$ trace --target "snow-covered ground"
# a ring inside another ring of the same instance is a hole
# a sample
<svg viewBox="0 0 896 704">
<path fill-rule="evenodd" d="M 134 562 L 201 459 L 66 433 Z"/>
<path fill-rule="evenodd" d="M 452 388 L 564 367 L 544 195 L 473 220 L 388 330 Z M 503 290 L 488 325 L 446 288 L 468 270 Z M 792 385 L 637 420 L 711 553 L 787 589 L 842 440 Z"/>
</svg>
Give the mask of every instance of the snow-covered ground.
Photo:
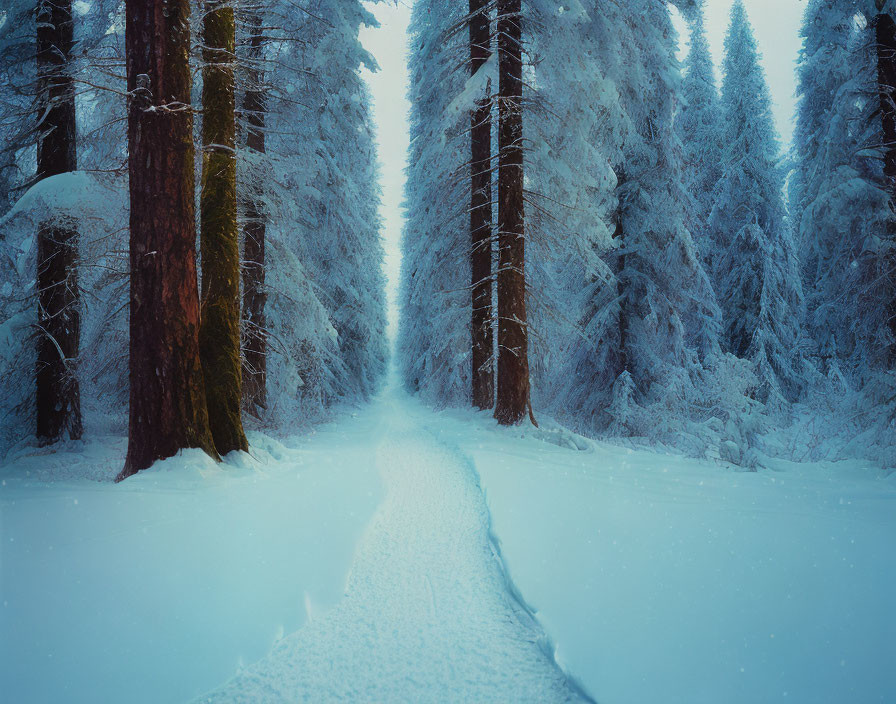
<svg viewBox="0 0 896 704">
<path fill-rule="evenodd" d="M 252 458 L 231 458 L 221 467 L 192 452 L 118 485 L 106 482 L 120 467 L 124 442 L 110 439 L 50 455 L 38 451 L 9 459 L 0 471 L 0 693 L 15 702 L 323 701 L 341 697 L 365 701 L 566 701 L 589 695 L 599 702 L 887 702 L 896 700 L 896 610 L 892 607 L 896 568 L 896 478 L 859 465 L 791 465 L 750 473 L 662 454 L 592 443 L 563 432 L 498 429 L 488 415 L 457 411 L 434 413 L 392 385 L 369 408 L 282 444 L 256 433 Z"/>
<path fill-rule="evenodd" d="M 258 434 L 249 435 L 254 459 L 232 457 L 219 467 L 198 451 L 162 463 L 118 485 L 110 483 L 121 466 L 126 444 L 121 440 L 92 443 L 82 451 L 22 456 L 0 469 L 0 702 L 144 702 L 151 704 L 188 701 L 233 676 L 239 666 L 261 659 L 278 640 L 332 607 L 340 600 L 358 539 L 383 497 L 381 480 L 369 460 L 379 441 L 379 411 L 372 407 L 306 437 L 280 444 Z"/>
</svg>

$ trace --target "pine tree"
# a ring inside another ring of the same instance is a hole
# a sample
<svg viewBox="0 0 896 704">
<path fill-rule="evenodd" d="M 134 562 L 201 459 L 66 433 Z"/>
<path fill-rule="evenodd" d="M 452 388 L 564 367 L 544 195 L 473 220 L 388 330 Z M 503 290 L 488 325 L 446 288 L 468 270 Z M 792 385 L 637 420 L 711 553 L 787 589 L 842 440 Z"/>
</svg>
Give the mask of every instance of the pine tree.
<svg viewBox="0 0 896 704">
<path fill-rule="evenodd" d="M 244 407 L 256 414 L 267 406 L 267 327 L 265 305 L 267 296 L 265 288 L 266 266 L 265 258 L 266 214 L 262 190 L 257 183 L 247 184 L 243 204 L 243 301 L 242 318 L 243 340 L 242 344 L 244 361 L 242 371 Z M 241 108 L 246 125 L 245 134 L 245 148 L 255 155 L 263 155 L 265 151 L 265 116 L 267 103 L 265 95 L 263 61 L 264 45 L 260 8 L 246 8 L 245 24 L 248 28 L 248 45 L 246 85 Z"/>
<path fill-rule="evenodd" d="M 778 166 L 779 146 L 774 127 L 768 88 L 761 70 L 755 41 L 742 1 L 737 0 L 732 9 L 731 24 L 726 38 L 722 103 L 725 128 L 722 176 L 715 192 L 716 204 L 711 216 L 710 227 L 714 237 L 713 274 L 715 286 L 723 312 L 723 348 L 737 356 L 752 361 L 759 379 L 755 394 L 761 401 L 791 401 L 799 394 L 800 382 L 796 359 L 801 303 L 801 290 L 796 259 L 783 199 L 783 178 Z"/>
<path fill-rule="evenodd" d="M 452 0 L 421 0 L 414 4 L 409 30 L 411 51 L 410 68 L 410 145 L 406 183 L 407 218 L 402 236 L 401 315 L 397 344 L 400 370 L 406 388 L 434 406 L 469 405 L 472 367 L 470 359 L 470 184 L 469 106 L 457 111 L 456 104 L 471 78 L 466 69 L 470 53 L 468 36 L 456 29 L 465 27 L 468 6 Z"/>
<path fill-rule="evenodd" d="M 39 228 L 37 254 L 38 323 L 36 384 L 37 436 L 42 442 L 54 442 L 66 433 L 74 440 L 82 435 L 80 388 L 74 367 L 79 355 L 81 320 L 77 266 L 79 235 L 74 222 L 45 221 Z M 38 0 L 37 13 L 38 116 L 37 180 L 77 170 L 75 92 L 71 72 L 72 53 L 74 44 L 71 0 Z"/>
<path fill-rule="evenodd" d="M 185 448 L 200 448 L 217 458 L 209 426 L 202 368 L 199 353 L 199 303 L 195 254 L 193 117 L 190 107 L 190 3 L 186 0 L 126 0 L 126 49 L 128 88 L 131 95 L 128 114 L 130 209 L 130 410 L 128 454 L 119 481 Z"/>
<path fill-rule="evenodd" d="M 497 391 L 495 416 L 501 424 L 512 425 L 522 420 L 530 406 L 530 393 L 525 265 L 525 226 L 523 188 L 524 181 L 523 118 L 522 93 L 523 89 L 522 24 L 521 0 L 497 0 L 497 22 L 499 73 L 498 180 L 498 267 L 496 281 L 498 308 L 497 343 L 498 347 L 497 370 Z"/>
<path fill-rule="evenodd" d="M 889 196 L 891 213 L 896 207 L 896 10 L 893 6 L 893 0 L 874 0 L 877 11 L 872 23 L 875 34 L 875 46 L 877 55 L 878 103 L 882 131 L 884 185 Z M 888 331 L 885 356 L 889 370 L 896 370 L 896 220 L 890 218 L 881 250 L 881 273 L 886 291 L 886 299 L 881 302 L 884 307 Z"/>
<path fill-rule="evenodd" d="M 719 96 L 704 23 L 702 2 L 694 11 L 690 29 L 690 49 L 684 66 L 685 72 L 681 86 L 682 106 L 676 119 L 676 127 L 682 146 L 682 171 L 685 189 L 690 197 L 687 224 L 706 264 L 710 265 L 712 251 L 708 223 L 713 204 L 713 193 L 720 176 L 722 127 Z"/>
<path fill-rule="evenodd" d="M 222 455 L 237 450 L 247 451 L 248 445 L 241 422 L 240 299 L 239 241 L 236 214 L 235 105 L 234 89 L 235 17 L 232 5 L 226 0 L 207 0 L 203 3 L 202 38 L 203 42 L 202 129 L 203 152 L 200 200 L 200 217 L 202 277 L 201 320 L 199 340 L 208 407 L 209 423 L 217 451 Z"/>
<path fill-rule="evenodd" d="M 492 144 L 492 100 L 487 96 L 479 99 L 471 113 L 471 203 L 470 207 L 471 259 L 472 400 L 474 408 L 490 409 L 494 403 L 492 307 L 493 287 L 492 264 L 492 174 L 491 170 Z M 470 71 L 473 77 L 483 68 L 491 56 L 491 20 L 488 0 L 469 0 Z"/>
<path fill-rule="evenodd" d="M 798 64 L 799 98 L 794 140 L 797 162 L 790 189 L 806 302 L 807 325 L 821 372 L 834 377 L 847 372 L 861 336 L 856 334 L 856 323 L 864 317 L 858 305 L 862 297 L 857 262 L 864 260 L 868 233 L 878 225 L 877 218 L 868 215 L 882 210 L 879 187 L 862 174 L 860 141 L 862 116 L 861 75 L 869 73 L 857 64 L 866 51 L 857 49 L 861 40 L 856 30 L 854 5 L 833 0 L 813 0 L 807 8 L 802 29 L 803 43 Z"/>
</svg>

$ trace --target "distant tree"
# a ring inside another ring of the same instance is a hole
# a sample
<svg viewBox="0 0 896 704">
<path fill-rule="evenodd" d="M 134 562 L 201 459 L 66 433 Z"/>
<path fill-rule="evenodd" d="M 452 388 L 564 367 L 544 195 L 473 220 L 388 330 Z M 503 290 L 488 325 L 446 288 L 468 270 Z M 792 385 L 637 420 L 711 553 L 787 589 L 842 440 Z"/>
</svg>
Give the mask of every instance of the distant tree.
<svg viewBox="0 0 896 704">
<path fill-rule="evenodd" d="M 195 252 L 193 115 L 190 105 L 191 72 L 189 62 L 190 32 L 190 3 L 186 0 L 126 0 L 126 57 L 129 94 L 128 124 L 130 203 L 130 410 L 128 454 L 119 481 L 185 448 L 200 448 L 217 459 L 209 424 L 199 347 L 200 315 Z"/>
<path fill-rule="evenodd" d="M 41 442 L 54 442 L 67 433 L 73 439 L 80 438 L 82 433 L 80 388 L 74 366 L 79 354 L 81 319 L 78 279 L 78 258 L 79 236 L 75 223 L 67 219 L 46 221 L 39 226 L 37 254 L 38 323 L 36 388 L 37 436 Z M 38 101 L 37 180 L 77 170 L 75 92 L 71 66 L 74 43 L 71 0 L 38 0 L 36 18 L 37 27 Z"/>
<path fill-rule="evenodd" d="M 202 106 L 202 180 L 200 194 L 200 217 L 202 284 L 199 342 L 208 404 L 209 423 L 217 451 L 222 455 L 248 447 L 241 420 L 242 380 L 240 350 L 240 262 L 237 220 L 235 138 L 235 19 L 233 5 L 227 0 L 205 0 L 202 5 L 202 57 L 203 61 Z"/>
<path fill-rule="evenodd" d="M 497 338 L 498 349 L 497 366 L 497 391 L 495 415 L 500 424 L 510 425 L 519 423 L 530 409 L 530 389 L 528 347 L 527 297 L 525 268 L 525 251 L 523 110 L 522 9 L 520 0 L 497 0 L 497 24 L 499 71 L 498 182 L 498 269 L 495 275 L 498 305 Z"/>
<path fill-rule="evenodd" d="M 754 393 L 761 401 L 794 401 L 801 387 L 797 353 L 802 298 L 798 267 L 783 198 L 783 176 L 778 165 L 780 150 L 775 132 L 768 88 L 761 70 L 756 44 L 742 1 L 737 0 L 733 6 L 729 31 L 726 38 L 722 103 L 725 129 L 721 179 L 715 192 L 716 203 L 709 222 L 713 240 L 712 272 L 716 290 L 723 312 L 723 349 L 752 362 L 760 382 Z"/>
<path fill-rule="evenodd" d="M 494 403 L 494 373 L 492 297 L 493 293 L 492 256 L 492 173 L 491 169 L 492 147 L 492 101 L 488 95 L 479 99 L 471 113 L 471 203 L 470 207 L 472 320 L 472 402 L 474 407 L 481 409 L 493 408 Z M 469 0 L 470 72 L 474 76 L 483 68 L 491 56 L 491 17 L 489 0 Z"/>
</svg>

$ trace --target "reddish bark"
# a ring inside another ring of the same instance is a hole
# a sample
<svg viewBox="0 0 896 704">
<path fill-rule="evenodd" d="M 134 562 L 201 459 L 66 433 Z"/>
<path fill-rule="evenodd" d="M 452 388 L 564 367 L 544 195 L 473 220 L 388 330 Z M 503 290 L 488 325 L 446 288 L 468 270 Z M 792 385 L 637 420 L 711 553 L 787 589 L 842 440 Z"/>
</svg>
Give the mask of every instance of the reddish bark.
<svg viewBox="0 0 896 704">
<path fill-rule="evenodd" d="M 522 57 L 521 0 L 497 0 L 497 26 L 499 61 L 499 121 L 498 230 L 499 266 L 497 274 L 498 325 L 497 396 L 495 416 L 502 425 L 518 424 L 526 415 L 530 401 L 526 288 L 523 183 Z"/>
<path fill-rule="evenodd" d="M 79 384 L 73 366 L 79 354 L 80 328 L 80 304 L 78 288 L 77 263 L 79 235 L 72 223 L 49 221 L 40 225 L 37 242 L 38 326 L 36 380 L 36 434 L 41 442 L 54 442 L 67 432 L 72 439 L 80 438 L 82 433 Z M 39 81 L 37 167 L 37 179 L 77 170 L 75 96 L 69 61 L 73 47 L 73 24 L 71 0 L 39 0 L 37 8 L 37 64 Z"/>
<path fill-rule="evenodd" d="M 209 429 L 202 370 L 199 357 L 199 301 L 195 252 L 193 115 L 190 106 L 191 74 L 189 64 L 190 30 L 190 4 L 188 0 L 126 0 L 126 60 L 130 97 L 128 121 L 130 200 L 130 406 L 128 455 L 119 481 L 185 448 L 200 448 L 217 459 Z"/>
<path fill-rule="evenodd" d="M 494 399 L 492 308 L 493 279 L 492 274 L 492 208 L 491 157 L 492 141 L 491 100 L 487 97 L 478 101 L 471 115 L 471 207 L 470 211 L 472 311 L 471 329 L 472 335 L 472 404 L 479 409 L 493 408 Z M 491 56 L 490 16 L 488 10 L 489 0 L 469 0 L 469 25 L 471 64 L 471 75 L 475 75 Z"/>
</svg>

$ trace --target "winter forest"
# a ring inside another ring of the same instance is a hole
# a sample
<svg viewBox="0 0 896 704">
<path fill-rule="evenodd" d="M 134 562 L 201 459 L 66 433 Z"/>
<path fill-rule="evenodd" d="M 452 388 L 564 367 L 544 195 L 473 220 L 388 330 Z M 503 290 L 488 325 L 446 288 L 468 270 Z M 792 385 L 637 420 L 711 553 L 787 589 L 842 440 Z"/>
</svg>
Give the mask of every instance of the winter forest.
<svg viewBox="0 0 896 704">
<path fill-rule="evenodd" d="M 0 5 L 0 699 L 16 702 L 589 702 L 632 703 L 895 702 L 896 464 L 896 0 L 1 0 Z"/>
</svg>

